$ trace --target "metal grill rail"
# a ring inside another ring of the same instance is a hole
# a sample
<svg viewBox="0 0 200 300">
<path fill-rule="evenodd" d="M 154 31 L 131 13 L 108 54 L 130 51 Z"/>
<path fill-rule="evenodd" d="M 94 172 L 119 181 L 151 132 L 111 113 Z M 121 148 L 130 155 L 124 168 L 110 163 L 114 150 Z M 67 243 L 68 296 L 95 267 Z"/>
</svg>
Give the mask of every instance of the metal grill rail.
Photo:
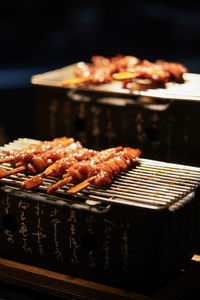
<svg viewBox="0 0 200 300">
<path fill-rule="evenodd" d="M 168 163 L 141 158 L 135 166 L 125 172 L 121 173 L 115 177 L 111 185 L 103 188 L 98 188 L 93 185 L 78 193 L 72 198 L 75 200 L 87 201 L 87 203 L 119 203 L 156 209 L 169 206 L 194 191 L 200 184 L 200 168 L 177 164 Z M 0 148 L 1 158 L 7 150 L 11 150 L 22 149 L 32 143 L 38 143 L 39 141 L 28 139 L 20 139 Z M 0 180 L 1 182 L 19 188 L 21 182 L 31 176 L 21 173 Z M 51 177 L 44 180 L 44 182 L 35 192 L 46 194 L 46 190 L 51 184 L 55 183 L 56 179 Z M 54 197 L 69 198 L 65 191 L 73 185 L 69 184 L 57 190 Z M 5 163 L 0 166 L 6 170 L 10 170 L 11 168 L 9 163 Z"/>
</svg>

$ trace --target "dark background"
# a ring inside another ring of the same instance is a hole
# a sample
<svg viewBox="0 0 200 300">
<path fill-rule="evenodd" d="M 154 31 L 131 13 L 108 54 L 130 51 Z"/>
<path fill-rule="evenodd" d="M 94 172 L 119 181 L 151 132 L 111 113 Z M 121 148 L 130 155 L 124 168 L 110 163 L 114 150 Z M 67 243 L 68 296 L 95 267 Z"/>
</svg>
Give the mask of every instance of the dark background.
<svg viewBox="0 0 200 300">
<path fill-rule="evenodd" d="M 192 71 L 199 71 L 199 65 L 193 65 L 192 61 L 199 58 L 200 34 L 200 4 L 192 2 L 166 1 L 122 1 L 117 3 L 106 1 L 70 1 L 59 0 L 55 1 L 36 1 L 5 1 L 1 2 L 0 19 L 0 36 L 1 40 L 0 55 L 0 68 L 44 67 L 48 69 L 80 60 L 89 60 L 92 55 L 99 54 L 110 56 L 120 53 L 136 55 L 142 58 L 153 59 L 162 58 L 183 61 L 189 64 Z"/>
<path fill-rule="evenodd" d="M 34 125 L 34 89 L 29 82 L 32 75 L 62 67 L 81 60 L 89 61 L 92 55 L 97 54 L 107 56 L 113 56 L 117 54 L 134 55 L 142 59 L 147 59 L 151 61 L 161 58 L 166 60 L 177 61 L 186 65 L 191 73 L 200 73 L 200 59 L 199 55 L 200 45 L 200 3 L 193 1 L 158 1 L 154 0 L 126 1 L 117 2 L 109 1 L 68 1 L 64 0 L 50 1 L 2 1 L 0 9 L 0 101 L 1 105 L 0 132 L 0 144 L 4 143 L 19 137 L 37 137 Z"/>
<path fill-rule="evenodd" d="M 113 56 L 117 54 L 132 55 L 153 61 L 160 58 L 167 60 L 177 61 L 186 65 L 191 73 L 200 73 L 200 1 L 156 1 L 151 0 L 125 1 L 78 1 L 74 0 L 70 2 L 66 0 L 46 1 L 37 0 L 31 1 L 1 1 L 0 8 L 0 145 L 19 137 L 37 137 L 34 125 L 34 108 L 35 90 L 29 82 L 32 75 L 65 66 L 81 60 L 89 61 L 91 56 L 95 54 Z M 12 292 L 10 286 L 0 284 L 0 299 L 40 299 L 40 295 L 31 293 L 25 290 L 16 289 Z"/>
<path fill-rule="evenodd" d="M 189 1 L 172 1 L 157 1 L 149 0 L 112 2 L 106 1 L 67 1 L 60 0 L 54 1 L 2 1 L 0 12 L 0 36 L 1 40 L 0 55 L 0 68 L 44 67 L 48 69 L 80 60 L 89 60 L 91 55 L 98 54 L 109 56 L 119 53 L 136 55 L 142 58 L 153 59 L 162 58 L 183 61 L 189 64 L 192 71 L 199 71 L 199 65 L 193 64 L 193 60 L 199 57 L 200 35 L 200 4 Z"/>
</svg>

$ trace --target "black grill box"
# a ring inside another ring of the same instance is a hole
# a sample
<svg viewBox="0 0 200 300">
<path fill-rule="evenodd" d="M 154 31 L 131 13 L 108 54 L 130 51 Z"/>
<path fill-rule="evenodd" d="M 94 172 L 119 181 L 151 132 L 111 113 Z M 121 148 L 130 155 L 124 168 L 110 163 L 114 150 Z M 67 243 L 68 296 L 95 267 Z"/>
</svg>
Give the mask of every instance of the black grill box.
<svg viewBox="0 0 200 300">
<path fill-rule="evenodd" d="M 136 290 L 148 291 L 158 287 L 170 276 L 178 272 L 191 259 L 197 248 L 199 240 L 200 220 L 199 190 L 198 189 L 172 205 L 161 209 L 154 209 L 114 203 L 91 205 L 84 203 L 77 197 L 65 199 L 36 192 L 28 192 L 2 184 L 0 191 L 0 256 L 13 260 L 95 281 Z"/>
</svg>

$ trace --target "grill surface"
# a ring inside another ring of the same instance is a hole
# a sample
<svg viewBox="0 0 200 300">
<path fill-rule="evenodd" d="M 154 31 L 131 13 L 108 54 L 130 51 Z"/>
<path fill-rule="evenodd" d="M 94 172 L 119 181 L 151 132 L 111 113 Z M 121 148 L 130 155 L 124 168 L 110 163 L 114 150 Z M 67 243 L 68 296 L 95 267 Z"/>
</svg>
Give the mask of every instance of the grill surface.
<svg viewBox="0 0 200 300">
<path fill-rule="evenodd" d="M 200 168 L 177 164 L 168 163 L 141 158 L 135 166 L 125 172 L 123 172 L 116 176 L 111 185 L 103 188 L 98 188 L 92 185 L 75 196 L 72 197 L 73 200 L 82 201 L 90 205 L 101 204 L 118 203 L 156 209 L 168 207 L 192 192 L 200 185 Z M 39 141 L 30 139 L 21 138 L 0 148 L 2 158 L 5 154 L 5 151 L 17 149 L 22 149 L 32 143 L 39 143 Z M 32 175 L 20 173 L 6 178 L 0 179 L 2 183 L 11 186 L 16 189 L 20 189 L 20 183 Z M 34 192 L 46 195 L 46 189 L 58 179 L 51 177 L 44 180 L 44 183 Z M 50 197 L 66 199 L 72 198 L 66 194 L 67 189 L 73 185 L 69 184 L 59 189 L 58 189 L 54 196 L 48 196 Z M 5 163 L 0 166 L 7 171 L 11 169 L 10 163 Z"/>
</svg>

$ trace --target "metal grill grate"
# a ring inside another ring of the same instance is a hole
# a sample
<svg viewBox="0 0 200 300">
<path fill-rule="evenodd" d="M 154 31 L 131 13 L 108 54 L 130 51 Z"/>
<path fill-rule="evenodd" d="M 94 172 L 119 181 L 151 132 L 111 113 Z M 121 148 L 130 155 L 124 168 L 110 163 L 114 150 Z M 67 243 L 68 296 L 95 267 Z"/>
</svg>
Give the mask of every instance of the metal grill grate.
<svg viewBox="0 0 200 300">
<path fill-rule="evenodd" d="M 111 185 L 103 188 L 98 188 L 92 185 L 75 196 L 72 196 L 74 200 L 78 199 L 92 204 L 97 203 L 120 203 L 128 205 L 134 205 L 144 207 L 152 208 L 156 209 L 169 206 L 176 202 L 195 190 L 200 184 L 200 168 L 151 160 L 141 158 L 135 166 L 125 172 L 123 172 L 116 176 Z M 21 149 L 34 142 L 40 142 L 35 140 L 25 139 L 20 139 L 0 148 L 3 156 L 5 151 L 13 149 Z M 1 179 L 1 182 L 8 185 L 19 188 L 21 182 L 31 176 L 21 173 L 20 174 L 12 175 L 8 178 Z M 44 180 L 44 183 L 36 190 L 34 192 L 46 195 L 46 190 L 51 184 L 55 183 L 56 179 L 51 177 Z M 69 198 L 66 192 L 71 183 L 59 189 L 53 197 Z M 9 164 L 6 163 L 0 166 L 6 170 L 10 170 L 11 168 Z"/>
</svg>

